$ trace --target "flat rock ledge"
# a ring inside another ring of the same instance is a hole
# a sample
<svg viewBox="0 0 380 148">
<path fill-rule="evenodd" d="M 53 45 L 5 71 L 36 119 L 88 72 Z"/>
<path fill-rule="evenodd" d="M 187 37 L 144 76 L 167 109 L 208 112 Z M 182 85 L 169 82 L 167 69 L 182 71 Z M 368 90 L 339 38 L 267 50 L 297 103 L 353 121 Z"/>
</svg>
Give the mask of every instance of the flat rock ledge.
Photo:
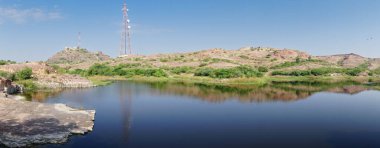
<svg viewBox="0 0 380 148">
<path fill-rule="evenodd" d="M 0 148 L 2 144 L 8 147 L 24 147 L 34 145 L 34 144 L 63 143 L 67 141 L 69 136 L 73 134 L 84 134 L 93 130 L 94 125 L 95 111 L 93 110 L 80 110 L 71 108 L 63 104 L 45 104 L 33 102 L 21 101 L 14 96 L 9 97 L 11 98 L 6 98 L 0 97 Z"/>
</svg>

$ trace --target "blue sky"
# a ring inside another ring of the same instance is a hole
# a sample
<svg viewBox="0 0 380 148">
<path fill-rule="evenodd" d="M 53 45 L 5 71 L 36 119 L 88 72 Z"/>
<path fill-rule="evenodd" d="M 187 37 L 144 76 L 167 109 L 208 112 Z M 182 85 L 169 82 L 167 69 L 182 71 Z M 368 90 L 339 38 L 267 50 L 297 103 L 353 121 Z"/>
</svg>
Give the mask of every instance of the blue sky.
<svg viewBox="0 0 380 148">
<path fill-rule="evenodd" d="M 247 46 L 258 46 L 297 49 L 316 55 L 326 55 L 342 53 L 356 53 L 370 57 L 380 57 L 380 0 L 374 0 L 127 0 L 130 11 L 130 18 L 132 22 L 132 45 L 135 53 L 142 54 L 150 54 L 194 51 L 212 48 L 236 49 Z M 82 46 L 93 51 L 101 51 L 112 56 L 117 56 L 120 46 L 121 14 L 122 0 L 0 0 L 0 59 L 11 59 L 19 61 L 30 61 L 45 60 L 52 55 L 66 46 L 75 46 L 78 31 L 82 33 Z"/>
</svg>

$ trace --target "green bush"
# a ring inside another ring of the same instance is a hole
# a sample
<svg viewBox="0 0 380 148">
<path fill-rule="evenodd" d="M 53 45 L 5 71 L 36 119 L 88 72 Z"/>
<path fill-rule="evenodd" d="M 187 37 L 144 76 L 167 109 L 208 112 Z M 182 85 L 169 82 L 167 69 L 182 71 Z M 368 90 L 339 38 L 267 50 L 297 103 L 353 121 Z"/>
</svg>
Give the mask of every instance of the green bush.
<svg viewBox="0 0 380 148">
<path fill-rule="evenodd" d="M 103 64 L 94 64 L 94 65 L 90 67 L 87 71 L 80 71 L 82 70 L 73 71 L 73 73 L 81 74 L 85 73 L 86 76 L 93 76 L 97 75 L 106 76 L 123 76 L 130 77 L 138 75 L 142 76 L 157 77 L 166 77 L 168 76 L 166 72 L 162 69 L 152 69 L 150 68 L 146 69 L 136 68 L 132 68 L 130 67 L 134 67 L 137 65 L 120 64 L 122 65 L 114 66 L 114 67 Z"/>
<path fill-rule="evenodd" d="M 348 75 L 353 76 L 359 76 L 359 75 L 363 70 L 359 68 L 350 68 L 352 69 L 347 69 L 345 73 Z"/>
<path fill-rule="evenodd" d="M 268 72 L 269 71 L 268 68 L 264 67 L 259 67 L 258 70 L 260 72 Z"/>
<path fill-rule="evenodd" d="M 185 67 L 176 67 L 171 69 L 171 72 L 175 74 L 189 73 L 192 69 L 193 68 L 189 67 L 183 66 Z"/>
<path fill-rule="evenodd" d="M 260 77 L 264 75 L 257 70 L 247 66 L 240 66 L 238 67 L 226 69 L 212 69 L 202 68 L 197 70 L 194 74 L 196 76 L 202 76 L 214 78 L 230 78 L 249 77 Z"/>
<path fill-rule="evenodd" d="M 7 60 L 0 60 L 0 65 L 4 65 L 13 64 L 17 63 L 15 61 Z"/>
<path fill-rule="evenodd" d="M 293 71 L 273 71 L 272 74 L 274 76 L 278 75 L 289 76 L 307 76 L 311 75 L 311 71 L 307 70 L 297 70 Z"/>
<path fill-rule="evenodd" d="M 70 74 L 85 76 L 87 75 L 87 71 L 82 69 L 77 69 L 73 70 L 67 72 Z"/>
<path fill-rule="evenodd" d="M 214 71 L 212 76 L 211 74 L 211 77 L 216 78 L 235 78 L 242 77 L 245 75 L 242 72 L 234 69 L 217 69 L 215 70 Z"/>
<path fill-rule="evenodd" d="M 22 85 L 25 90 L 32 91 L 37 89 L 39 87 L 31 80 L 21 80 L 23 81 L 18 81 L 17 84 Z"/>
<path fill-rule="evenodd" d="M 238 66 L 240 67 L 232 68 L 232 70 L 234 70 L 239 71 L 243 73 L 245 77 L 259 77 L 263 76 L 263 74 L 257 70 L 248 66 Z"/>
<path fill-rule="evenodd" d="M 281 64 L 280 64 L 273 67 L 271 68 L 274 69 L 278 69 L 283 68 L 295 66 L 300 64 L 299 63 L 293 62 L 286 62 Z"/>
<path fill-rule="evenodd" d="M 32 78 L 32 69 L 30 68 L 25 68 L 15 73 L 15 78 L 18 80 L 27 80 Z"/>
<path fill-rule="evenodd" d="M 124 76 L 128 76 L 128 77 L 137 75 L 151 77 L 166 77 L 168 76 L 164 70 L 162 69 L 127 69 L 127 74 Z"/>
<path fill-rule="evenodd" d="M 14 81 L 16 78 L 15 79 L 15 74 L 2 71 L 0 71 L 0 77 L 3 77 L 10 80 Z"/>
<path fill-rule="evenodd" d="M 201 68 L 197 70 L 194 74 L 194 76 L 202 76 L 211 77 L 213 74 L 214 70 L 207 68 Z"/>
<path fill-rule="evenodd" d="M 335 68 L 319 68 L 315 69 L 312 69 L 311 72 L 312 75 L 317 76 L 326 75 L 332 73 L 336 73 L 338 72 L 339 74 L 339 70 Z"/>
<path fill-rule="evenodd" d="M 114 75 L 112 67 L 108 66 L 104 64 L 95 64 L 89 68 L 87 72 L 87 75 L 91 76 L 98 75 L 110 76 Z"/>
<path fill-rule="evenodd" d="M 318 76 L 327 75 L 332 73 L 336 73 L 345 74 L 351 76 L 358 76 L 361 72 L 365 71 L 365 69 L 357 67 L 358 68 L 335 68 L 325 67 L 323 68 L 319 68 L 308 70 L 303 70 L 285 71 L 274 71 L 273 70 L 272 75 L 276 75 L 293 76 L 311 76 L 309 75 Z"/>
<path fill-rule="evenodd" d="M 314 63 L 323 62 L 319 60 L 310 59 L 306 60 L 300 59 L 298 56 L 294 62 L 287 62 L 271 67 L 273 69 L 278 69 L 290 67 L 301 65 L 305 63 Z"/>
<path fill-rule="evenodd" d="M 168 76 L 165 72 L 164 70 L 160 69 L 148 69 L 147 72 L 149 72 L 144 75 L 146 76 L 161 77 L 167 77 Z"/>
<path fill-rule="evenodd" d="M 66 69 L 58 66 L 59 65 L 54 65 L 50 66 L 58 73 L 61 74 L 69 73 L 69 70 Z"/>
<path fill-rule="evenodd" d="M 284 75 L 288 75 L 288 72 L 282 71 L 273 71 L 272 74 L 273 76 Z"/>
</svg>

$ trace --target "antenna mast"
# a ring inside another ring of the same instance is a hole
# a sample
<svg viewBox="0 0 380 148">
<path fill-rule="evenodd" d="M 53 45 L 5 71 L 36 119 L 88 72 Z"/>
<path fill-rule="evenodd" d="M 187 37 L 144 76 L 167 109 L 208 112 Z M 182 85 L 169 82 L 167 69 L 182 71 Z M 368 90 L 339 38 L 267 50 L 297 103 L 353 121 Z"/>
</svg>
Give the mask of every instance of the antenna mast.
<svg viewBox="0 0 380 148">
<path fill-rule="evenodd" d="M 78 39 L 77 48 L 80 49 L 81 43 L 81 32 L 78 32 Z"/>
<path fill-rule="evenodd" d="M 126 0 L 124 0 L 123 9 L 122 8 L 123 16 L 123 24 L 122 31 L 121 44 L 120 55 L 127 55 L 127 49 L 130 56 L 132 53 L 131 43 L 130 30 L 131 29 L 130 22 L 128 15 L 128 10 L 129 12 L 126 2 Z"/>
</svg>

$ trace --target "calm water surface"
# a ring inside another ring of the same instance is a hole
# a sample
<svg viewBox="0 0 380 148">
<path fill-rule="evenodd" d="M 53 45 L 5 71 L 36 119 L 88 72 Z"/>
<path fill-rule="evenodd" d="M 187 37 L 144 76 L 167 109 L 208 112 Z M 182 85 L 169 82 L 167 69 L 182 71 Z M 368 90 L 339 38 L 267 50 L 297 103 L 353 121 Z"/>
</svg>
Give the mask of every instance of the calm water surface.
<svg viewBox="0 0 380 148">
<path fill-rule="evenodd" d="M 82 136 L 72 136 L 67 143 L 60 145 L 45 145 L 41 147 L 97 147 L 168 148 L 187 147 L 194 148 L 213 147 L 217 148 L 226 147 L 235 148 L 240 147 L 244 148 L 261 147 L 319 147 L 380 147 L 380 92 L 367 86 L 341 85 L 332 86 L 328 85 L 306 84 L 280 84 L 271 86 L 257 87 L 240 86 L 232 87 L 217 86 L 156 83 L 119 82 L 112 85 L 88 89 L 59 91 L 47 94 L 43 93 L 36 93 L 31 95 L 32 101 L 51 103 L 64 103 L 76 108 L 93 109 L 97 111 L 94 131 Z"/>
</svg>

